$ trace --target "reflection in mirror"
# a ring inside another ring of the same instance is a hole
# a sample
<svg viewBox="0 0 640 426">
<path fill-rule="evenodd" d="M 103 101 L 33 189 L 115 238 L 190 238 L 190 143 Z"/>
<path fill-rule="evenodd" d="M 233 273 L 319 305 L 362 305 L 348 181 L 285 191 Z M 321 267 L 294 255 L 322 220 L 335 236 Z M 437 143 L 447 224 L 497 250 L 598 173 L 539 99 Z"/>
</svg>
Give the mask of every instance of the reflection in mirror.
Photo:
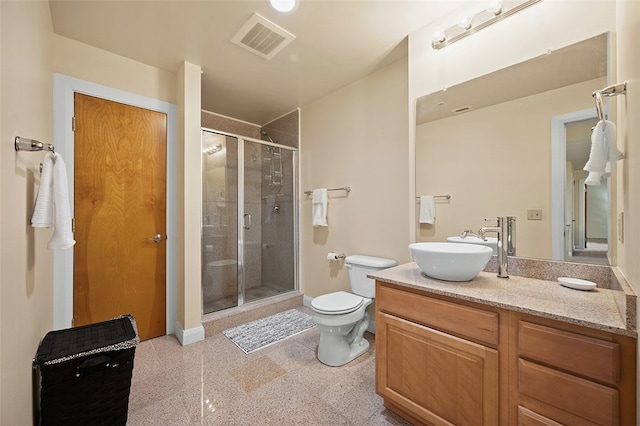
<svg viewBox="0 0 640 426">
<path fill-rule="evenodd" d="M 449 200 L 437 199 L 435 224 L 418 224 L 416 241 L 443 241 L 468 229 L 476 230 L 486 225 L 484 219 L 500 216 L 517 216 L 518 256 L 523 257 L 606 264 L 611 232 L 610 219 L 610 193 L 614 193 L 611 183 L 605 183 L 594 192 L 584 193 L 582 170 L 590 149 L 590 130 L 597 119 L 592 93 L 607 86 L 608 54 L 608 33 L 597 36 L 458 85 L 419 98 L 416 102 L 416 198 L 425 195 L 452 194 Z M 552 121 L 564 125 L 562 144 L 568 148 L 552 160 Z M 554 213 L 565 218 L 565 232 L 552 232 L 552 217 Z M 561 164 L 563 178 L 559 183 L 552 180 L 552 163 Z M 568 194 L 562 200 L 552 200 L 552 183 Z M 564 244 L 564 253 L 556 254 L 552 248 Z"/>
</svg>

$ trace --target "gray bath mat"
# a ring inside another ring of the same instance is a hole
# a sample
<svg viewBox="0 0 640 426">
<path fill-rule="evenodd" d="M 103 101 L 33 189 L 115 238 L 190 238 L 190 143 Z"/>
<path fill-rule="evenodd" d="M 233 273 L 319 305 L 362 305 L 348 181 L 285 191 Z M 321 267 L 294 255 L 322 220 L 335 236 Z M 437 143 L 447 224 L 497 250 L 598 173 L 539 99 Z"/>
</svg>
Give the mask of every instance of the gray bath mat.
<svg viewBox="0 0 640 426">
<path fill-rule="evenodd" d="M 241 349 L 246 353 L 251 353 L 300 333 L 316 325 L 310 315 L 295 309 L 291 309 L 286 311 L 232 328 L 222 331 L 222 333 L 237 345 Z"/>
</svg>

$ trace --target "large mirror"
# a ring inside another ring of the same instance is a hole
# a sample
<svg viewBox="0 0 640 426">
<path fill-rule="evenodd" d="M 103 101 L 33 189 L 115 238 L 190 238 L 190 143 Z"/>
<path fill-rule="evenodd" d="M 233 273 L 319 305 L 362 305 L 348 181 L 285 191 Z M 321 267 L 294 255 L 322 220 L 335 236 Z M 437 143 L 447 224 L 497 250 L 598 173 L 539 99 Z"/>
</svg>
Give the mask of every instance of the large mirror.
<svg viewBox="0 0 640 426">
<path fill-rule="evenodd" d="M 483 219 L 499 216 L 516 216 L 516 256 L 602 264 L 616 262 L 611 249 L 611 194 L 615 194 L 611 177 L 597 187 L 585 187 L 583 168 L 589 154 L 592 127 L 598 122 L 592 93 L 607 86 L 609 34 L 603 34 L 472 80 L 416 99 L 416 196 L 436 195 L 434 224 L 417 223 L 417 241 L 443 241 L 468 229 L 476 231 L 483 226 L 493 224 Z"/>
</svg>

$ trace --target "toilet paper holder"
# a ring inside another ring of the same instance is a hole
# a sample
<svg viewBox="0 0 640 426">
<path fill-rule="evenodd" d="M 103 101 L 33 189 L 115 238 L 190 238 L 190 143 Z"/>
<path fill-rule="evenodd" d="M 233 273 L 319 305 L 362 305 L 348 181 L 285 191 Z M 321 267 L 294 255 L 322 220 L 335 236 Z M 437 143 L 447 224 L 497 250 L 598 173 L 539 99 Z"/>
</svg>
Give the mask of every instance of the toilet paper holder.
<svg viewBox="0 0 640 426">
<path fill-rule="evenodd" d="M 340 261 L 346 258 L 346 255 L 343 253 L 329 252 L 327 255 L 327 260 L 334 261 Z"/>
</svg>

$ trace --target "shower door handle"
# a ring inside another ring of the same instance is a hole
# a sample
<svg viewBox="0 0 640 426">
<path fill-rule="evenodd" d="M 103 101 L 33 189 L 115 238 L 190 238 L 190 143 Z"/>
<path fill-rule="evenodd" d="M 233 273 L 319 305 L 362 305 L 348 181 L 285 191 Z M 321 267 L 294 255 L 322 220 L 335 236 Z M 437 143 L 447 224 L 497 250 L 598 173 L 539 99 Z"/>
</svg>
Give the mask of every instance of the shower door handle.
<svg viewBox="0 0 640 426">
<path fill-rule="evenodd" d="M 252 222 L 252 218 L 250 214 L 246 213 L 244 215 L 244 229 L 249 230 L 251 227 Z"/>
</svg>

